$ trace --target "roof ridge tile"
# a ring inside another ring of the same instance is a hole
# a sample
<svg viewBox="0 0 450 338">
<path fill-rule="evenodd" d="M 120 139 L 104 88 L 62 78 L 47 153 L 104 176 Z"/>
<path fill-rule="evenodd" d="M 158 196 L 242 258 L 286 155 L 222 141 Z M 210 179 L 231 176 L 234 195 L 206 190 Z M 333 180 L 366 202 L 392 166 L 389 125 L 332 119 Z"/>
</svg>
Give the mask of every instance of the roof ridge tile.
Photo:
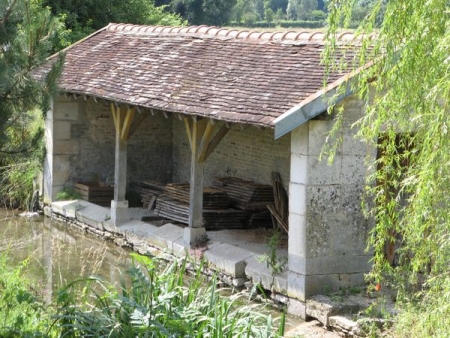
<svg viewBox="0 0 450 338">
<path fill-rule="evenodd" d="M 181 35 L 191 36 L 195 35 L 216 37 L 221 38 L 231 37 L 237 39 L 244 39 L 266 41 L 289 41 L 311 43 L 321 43 L 325 42 L 326 36 L 325 32 L 319 31 L 295 31 L 291 30 L 272 32 L 252 30 L 252 31 L 247 30 L 231 29 L 221 27 L 201 25 L 199 26 L 146 26 L 130 24 L 116 23 L 111 23 L 105 28 L 110 31 L 121 32 L 127 32 L 139 34 Z M 337 34 L 336 38 L 338 42 L 352 43 L 359 39 L 355 33 L 347 31 Z"/>
</svg>

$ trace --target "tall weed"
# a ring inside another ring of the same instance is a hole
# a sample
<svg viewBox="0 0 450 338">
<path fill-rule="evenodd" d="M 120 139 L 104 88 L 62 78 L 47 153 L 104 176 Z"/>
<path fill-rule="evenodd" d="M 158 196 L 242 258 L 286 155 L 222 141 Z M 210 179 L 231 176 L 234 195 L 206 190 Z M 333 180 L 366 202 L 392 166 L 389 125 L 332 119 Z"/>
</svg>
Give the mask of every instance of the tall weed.
<svg viewBox="0 0 450 338">
<path fill-rule="evenodd" d="M 282 329 L 277 330 L 271 316 L 263 314 L 263 305 L 244 303 L 246 298 L 239 294 L 226 297 L 221 295 L 221 290 L 216 288 L 217 282 L 215 278 L 208 280 L 201 274 L 201 267 L 187 279 L 186 261 L 173 263 L 163 268 L 160 259 L 144 257 L 133 254 L 134 264 L 127 272 L 119 288 L 102 279 L 93 277 L 73 282 L 60 291 L 58 298 L 58 313 L 57 318 L 63 335 L 81 337 L 209 337 L 214 338 L 231 337 L 277 337 Z"/>
</svg>

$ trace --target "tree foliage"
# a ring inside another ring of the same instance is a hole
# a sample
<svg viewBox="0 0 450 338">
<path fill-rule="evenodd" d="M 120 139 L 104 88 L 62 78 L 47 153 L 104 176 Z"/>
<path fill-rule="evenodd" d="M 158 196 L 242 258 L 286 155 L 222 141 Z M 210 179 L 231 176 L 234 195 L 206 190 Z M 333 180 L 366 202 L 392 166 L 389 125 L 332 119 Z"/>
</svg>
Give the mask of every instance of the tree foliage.
<svg viewBox="0 0 450 338">
<path fill-rule="evenodd" d="M 9 0 L 0 3 L 0 174 L 1 186 L 0 193 L 2 198 L 7 194 L 10 202 L 15 206 L 24 206 L 32 185 L 33 170 L 38 164 L 38 158 L 43 153 L 35 150 L 42 149 L 43 126 L 35 123 L 40 119 L 33 110 L 38 107 L 44 111 L 48 110 L 48 99 L 55 90 L 55 84 L 63 58 L 59 59 L 43 81 L 36 81 L 31 74 L 35 68 L 45 61 L 52 47 L 51 42 L 54 32 L 61 27 L 57 20 L 53 19 L 47 9 L 42 8 L 40 2 L 36 0 Z M 28 175 L 31 169 L 32 174 Z"/>
<path fill-rule="evenodd" d="M 190 25 L 199 25 L 203 24 L 220 26 L 228 23 L 231 17 L 233 8 L 237 2 L 236 0 L 172 0 L 172 6 L 175 12 L 179 14 L 188 21 Z"/>
<path fill-rule="evenodd" d="M 64 31 L 64 36 L 60 36 L 60 47 L 77 41 L 89 34 L 107 25 L 111 22 L 122 23 L 129 23 L 147 25 L 182 25 L 183 21 L 178 15 L 168 12 L 165 6 L 155 6 L 154 0 L 71 0 L 67 1 L 51 0 L 43 0 L 43 5 L 49 7 L 54 15 L 60 18 L 65 24 L 68 31 Z"/>
<path fill-rule="evenodd" d="M 373 271 L 371 277 L 392 285 L 403 296 L 416 297 L 429 305 L 422 308 L 431 314 L 443 299 L 449 299 L 450 271 L 450 193 L 450 144 L 449 129 L 450 117 L 448 104 L 450 97 L 450 56 L 449 3 L 445 0 L 422 0 L 396 1 L 379 0 L 374 2 L 369 13 L 360 24 L 359 30 L 362 47 L 353 65 L 347 65 L 354 69 L 373 63 L 356 78 L 353 90 L 368 103 L 366 113 L 354 126 L 359 129 L 358 136 L 381 154 L 375 162 L 369 163 L 373 171 L 368 183 L 368 192 L 375 203 L 370 214 L 377 221 L 369 243 L 375 253 Z M 355 0 L 332 0 L 329 5 L 328 34 L 331 45 L 324 57 L 329 61 L 337 43 L 334 37 L 341 24 L 348 25 L 351 21 Z M 449 322 L 450 317 L 447 303 L 446 317 L 427 327 L 423 336 L 430 336 L 439 331 L 438 322 Z M 395 261 L 389 261 L 385 250 L 396 243 L 398 247 Z M 344 111 L 337 114 L 338 125 Z"/>
</svg>

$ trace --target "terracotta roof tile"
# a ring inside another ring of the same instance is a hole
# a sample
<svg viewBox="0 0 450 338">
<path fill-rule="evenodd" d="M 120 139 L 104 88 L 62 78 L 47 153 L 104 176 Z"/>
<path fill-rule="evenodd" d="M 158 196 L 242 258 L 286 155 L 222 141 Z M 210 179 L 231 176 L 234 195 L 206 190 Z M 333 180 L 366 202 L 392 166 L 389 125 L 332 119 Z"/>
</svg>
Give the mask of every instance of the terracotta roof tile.
<svg viewBox="0 0 450 338">
<path fill-rule="evenodd" d="M 206 116 L 221 120 L 272 127 L 273 120 L 312 94 L 323 88 L 324 80 L 324 69 L 321 63 L 321 54 L 324 48 L 323 33 L 289 32 L 264 33 L 222 29 L 215 27 L 170 27 L 111 24 L 104 29 L 67 49 L 64 69 L 58 84 L 62 91 L 94 96 L 123 103 L 178 113 Z M 333 82 L 344 74 L 330 74 L 328 81 Z M 352 35 L 344 34 L 341 41 L 352 41 Z"/>
</svg>

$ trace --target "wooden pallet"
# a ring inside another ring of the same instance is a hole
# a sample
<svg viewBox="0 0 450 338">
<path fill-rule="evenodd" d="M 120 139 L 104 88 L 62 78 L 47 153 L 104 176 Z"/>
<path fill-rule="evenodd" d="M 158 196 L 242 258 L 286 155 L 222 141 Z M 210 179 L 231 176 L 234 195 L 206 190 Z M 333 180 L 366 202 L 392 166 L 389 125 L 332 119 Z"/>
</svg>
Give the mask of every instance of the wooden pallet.
<svg viewBox="0 0 450 338">
<path fill-rule="evenodd" d="M 114 186 L 108 186 L 99 182 L 77 182 L 74 186 L 75 192 L 81 195 L 82 199 L 101 206 L 111 206 L 111 201 L 114 197 Z"/>
</svg>

